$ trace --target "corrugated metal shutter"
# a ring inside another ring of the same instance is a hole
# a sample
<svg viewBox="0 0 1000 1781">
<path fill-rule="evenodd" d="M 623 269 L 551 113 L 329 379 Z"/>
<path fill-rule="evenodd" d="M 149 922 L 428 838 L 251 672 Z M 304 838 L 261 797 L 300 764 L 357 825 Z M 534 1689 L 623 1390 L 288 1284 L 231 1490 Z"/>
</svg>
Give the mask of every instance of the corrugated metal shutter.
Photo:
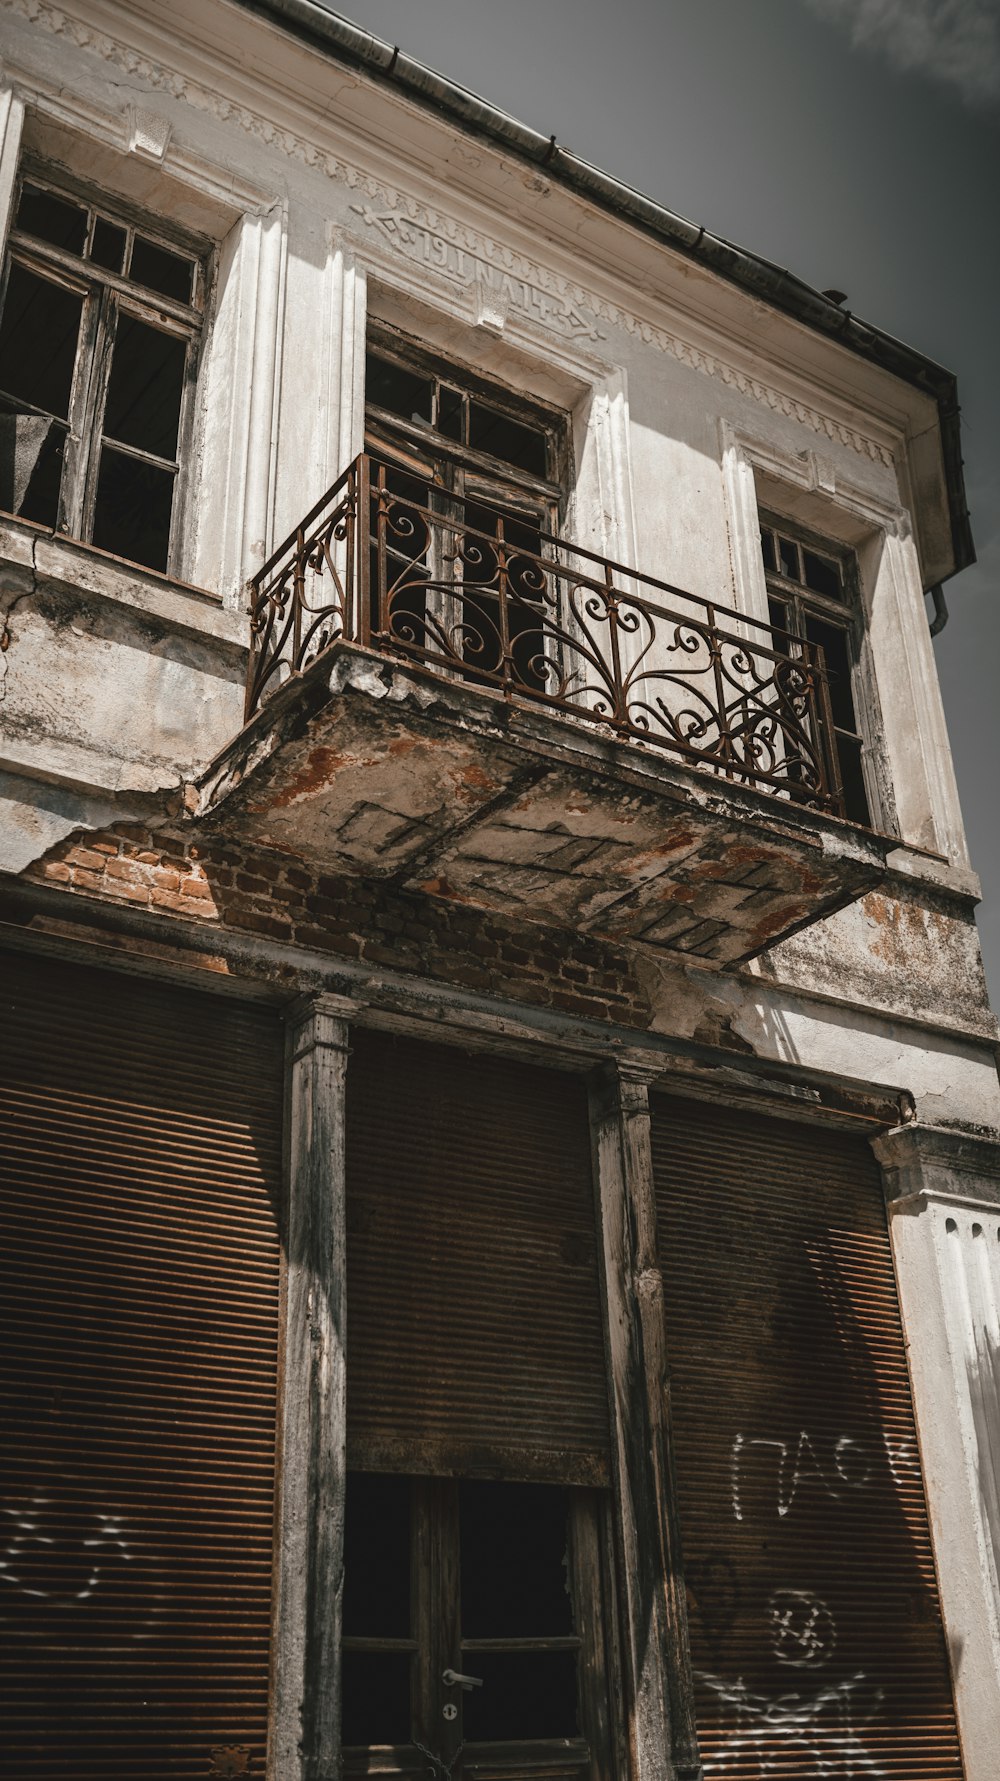
<svg viewBox="0 0 1000 1781">
<path fill-rule="evenodd" d="M 145 1780 L 263 1772 L 267 1708 L 279 1260 L 281 1031 L 274 1017 L 216 997 L 67 964 L 15 956 L 3 959 L 0 999 L 3 1242 L 0 1251 L 0 1316 L 4 1357 L 0 1601 L 4 1708 L 0 1768 L 11 1778 L 141 1777 Z"/>
<path fill-rule="evenodd" d="M 348 1232 L 347 1287 L 348 1440 L 350 1464 L 373 1469 L 497 1475 L 602 1484 L 609 1478 L 608 1408 L 597 1276 L 596 1235 L 585 1086 L 579 1079 L 497 1058 L 359 1032 L 348 1068 Z"/>
<path fill-rule="evenodd" d="M 907 1781 L 958 1779 L 962 1771 L 880 1177 L 867 1142 L 852 1135 L 660 1097 L 653 1105 L 653 1153 L 673 1386 L 677 1472 L 700 1739 L 709 1777 Z"/>
</svg>

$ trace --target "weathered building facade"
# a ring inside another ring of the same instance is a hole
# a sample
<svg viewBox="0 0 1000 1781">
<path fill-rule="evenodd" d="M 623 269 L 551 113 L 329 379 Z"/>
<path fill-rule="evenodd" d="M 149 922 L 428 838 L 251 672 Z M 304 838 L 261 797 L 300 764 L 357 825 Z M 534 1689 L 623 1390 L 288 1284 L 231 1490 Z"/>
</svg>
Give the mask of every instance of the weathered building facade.
<svg viewBox="0 0 1000 1781">
<path fill-rule="evenodd" d="M 0 101 L 0 211 L 6 247 L 0 335 L 0 600 L 6 1387 L 1 1588 L 7 1683 L 4 1773 L 27 1777 L 381 1774 L 492 1777 L 994 1779 L 1000 1718 L 1000 1086 L 973 916 L 975 902 L 923 597 L 971 559 L 952 378 L 776 269 L 698 231 L 306 1 L 5 0 Z"/>
</svg>

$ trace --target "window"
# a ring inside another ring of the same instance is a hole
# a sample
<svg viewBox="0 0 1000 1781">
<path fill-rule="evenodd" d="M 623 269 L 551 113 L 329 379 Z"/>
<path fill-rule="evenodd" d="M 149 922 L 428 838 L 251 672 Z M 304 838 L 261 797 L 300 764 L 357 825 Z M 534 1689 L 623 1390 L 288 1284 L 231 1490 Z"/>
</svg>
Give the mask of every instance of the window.
<svg viewBox="0 0 1000 1781">
<path fill-rule="evenodd" d="M 20 183 L 5 275 L 0 333 L 0 506 L 7 512 L 56 529 L 151 569 L 178 573 L 178 500 L 204 300 L 205 266 L 195 246 L 124 210 L 52 185 L 28 171 Z"/>
<path fill-rule="evenodd" d="M 372 336 L 366 363 L 366 432 L 383 501 L 374 496 L 372 537 L 378 539 L 377 512 L 383 517 L 381 548 L 372 548 L 372 630 L 384 640 L 459 670 L 466 679 L 544 692 L 547 671 L 542 626 L 544 577 L 535 566 L 559 521 L 566 466 L 567 419 L 444 362 L 385 331 Z"/>
<path fill-rule="evenodd" d="M 348 1478 L 343 1636 L 343 1741 L 347 1772 L 413 1767 L 418 1752 L 449 1773 L 460 1749 L 475 1768 L 499 1761 L 507 1774 L 606 1776 L 610 1654 L 603 1649 L 600 1610 L 602 1493 L 546 1485 L 354 1472 Z"/>
<path fill-rule="evenodd" d="M 773 516 L 761 514 L 760 533 L 771 624 L 791 637 L 820 646 L 824 652 L 838 767 L 842 785 L 845 813 L 850 820 L 869 826 L 872 819 L 863 768 L 865 741 L 859 725 L 855 696 L 858 613 L 856 562 L 850 549 L 812 535 Z"/>
</svg>

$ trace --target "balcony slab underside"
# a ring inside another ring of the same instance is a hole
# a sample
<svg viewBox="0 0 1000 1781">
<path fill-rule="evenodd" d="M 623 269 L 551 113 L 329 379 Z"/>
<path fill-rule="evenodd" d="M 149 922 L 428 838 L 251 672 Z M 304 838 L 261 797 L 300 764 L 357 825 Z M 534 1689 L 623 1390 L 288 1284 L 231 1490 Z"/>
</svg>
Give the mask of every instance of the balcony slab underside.
<svg viewBox="0 0 1000 1781">
<path fill-rule="evenodd" d="M 602 726 L 591 725 L 340 642 L 278 691 L 187 793 L 191 821 L 206 832 L 292 857 L 321 873 L 365 876 L 511 918 L 544 923 L 718 967 L 742 962 L 863 894 L 881 879 L 892 841 L 675 760 L 655 747 L 613 740 Z"/>
</svg>

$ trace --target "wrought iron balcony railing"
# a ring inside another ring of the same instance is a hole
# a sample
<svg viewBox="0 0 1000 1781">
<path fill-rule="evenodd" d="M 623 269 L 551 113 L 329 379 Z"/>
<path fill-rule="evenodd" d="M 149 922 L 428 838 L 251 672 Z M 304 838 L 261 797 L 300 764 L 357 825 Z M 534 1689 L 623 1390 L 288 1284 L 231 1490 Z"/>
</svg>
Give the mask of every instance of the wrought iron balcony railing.
<svg viewBox="0 0 1000 1781">
<path fill-rule="evenodd" d="M 826 667 L 821 647 L 619 565 L 543 532 L 521 514 L 455 496 L 400 465 L 365 454 L 355 461 L 252 580 L 251 647 L 246 704 L 248 718 L 288 675 L 300 673 L 337 640 L 350 640 L 455 680 L 491 689 L 508 699 L 528 701 L 602 729 L 617 739 L 669 751 L 689 764 L 823 812 L 844 814 Z"/>
</svg>

